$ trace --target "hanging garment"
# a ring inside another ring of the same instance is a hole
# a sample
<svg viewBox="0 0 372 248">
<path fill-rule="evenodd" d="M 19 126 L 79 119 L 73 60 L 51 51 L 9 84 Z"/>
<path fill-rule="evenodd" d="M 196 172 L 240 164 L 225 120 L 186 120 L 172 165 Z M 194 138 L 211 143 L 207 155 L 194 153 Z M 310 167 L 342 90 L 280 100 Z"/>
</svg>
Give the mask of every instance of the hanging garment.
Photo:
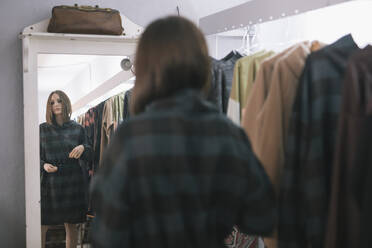
<svg viewBox="0 0 372 248">
<path fill-rule="evenodd" d="M 77 119 L 75 120 L 78 124 L 83 125 L 84 125 L 85 121 L 84 118 L 85 114 L 81 114 L 83 115 L 78 116 L 74 119 Z"/>
<path fill-rule="evenodd" d="M 85 132 L 87 136 L 88 141 L 91 147 L 94 143 L 94 127 L 95 123 L 94 118 L 94 111 L 91 107 L 84 115 L 84 122 L 83 126 L 85 130 Z M 91 161 L 86 163 L 90 170 L 93 170 L 93 157 L 89 160 Z M 93 148 L 93 153 L 95 152 Z M 93 154 L 91 155 L 93 156 Z"/>
<path fill-rule="evenodd" d="M 372 153 L 371 149 L 372 145 L 372 133 L 370 129 L 372 125 L 372 119 L 370 111 L 366 119 L 363 130 L 365 130 L 364 134 L 363 139 L 359 144 L 359 150 L 357 163 L 361 162 L 365 164 L 358 164 L 363 166 L 363 167 L 353 171 L 352 173 L 354 181 L 353 185 L 354 193 L 357 199 L 358 210 L 360 211 L 360 224 L 359 228 L 360 232 L 360 238 L 359 247 L 367 248 L 372 247 L 372 236 L 370 230 L 370 226 L 372 222 L 372 211 L 371 213 L 372 205 L 372 167 L 370 166 L 372 159 Z M 369 102 L 369 109 L 371 109 L 371 102 Z"/>
<path fill-rule="evenodd" d="M 221 60 L 217 60 L 213 58 L 211 63 L 212 65 L 212 88 L 207 98 L 209 100 L 213 96 L 218 96 L 218 97 L 213 97 L 217 102 L 217 107 L 219 104 L 219 99 L 221 99 L 222 111 L 223 113 L 227 113 L 228 103 L 232 86 L 233 74 L 234 68 L 236 61 L 242 57 L 242 55 L 236 52 L 232 51 Z M 219 90 L 221 90 L 221 94 L 219 95 Z"/>
<path fill-rule="evenodd" d="M 371 199 L 372 195 L 365 195 L 364 192 L 372 192 L 366 187 L 371 178 L 366 177 L 371 167 L 371 140 L 372 94 L 372 45 L 354 54 L 350 60 L 344 83 L 342 103 L 334 162 L 331 177 L 331 199 L 329 207 L 329 213 L 326 248 L 369 247 L 361 244 L 363 229 L 361 229 L 361 222 L 366 218 L 361 211 L 371 211 L 371 209 L 363 209 L 364 196 Z M 366 233 L 365 237 L 370 236 L 370 233 Z"/>
<path fill-rule="evenodd" d="M 225 113 L 227 112 L 224 112 L 223 103 L 223 89 L 225 89 L 226 82 L 225 81 L 226 79 L 224 75 L 223 71 L 219 66 L 217 62 L 218 61 L 213 58 L 209 58 L 211 59 L 211 72 L 210 87 L 208 92 L 206 98 L 209 102 L 213 103 L 221 113 Z"/>
<path fill-rule="evenodd" d="M 286 160 L 283 170 L 279 198 L 279 247 L 291 247 L 295 248 L 310 247 L 323 248 L 325 240 L 326 222 L 328 216 L 330 168 L 332 164 L 336 138 L 341 101 L 342 81 L 349 56 L 359 49 L 350 35 L 342 38 L 333 44 L 309 55 L 300 81 L 291 117 L 286 150 Z"/>
<path fill-rule="evenodd" d="M 246 101 L 249 94 L 257 73 L 260 65 L 263 60 L 274 55 L 274 52 L 261 51 L 254 54 L 244 57 L 240 58 L 235 64 L 233 76 L 232 88 L 230 94 L 228 105 L 227 115 L 231 119 L 238 125 L 240 125 L 242 108 L 246 105 Z"/>
<path fill-rule="evenodd" d="M 269 176 L 277 195 L 279 192 L 279 182 L 283 165 L 285 160 L 284 155 L 284 149 L 286 142 L 287 132 L 294 99 L 297 91 L 297 86 L 307 57 L 310 52 L 310 42 L 304 42 L 294 46 L 281 57 L 276 62 L 271 76 L 270 89 L 262 109 L 257 117 L 258 129 L 257 139 L 253 141 L 256 148 L 256 155 L 262 164 Z M 277 237 L 265 238 L 264 242 L 268 248 L 273 248 L 277 247 Z"/>
<path fill-rule="evenodd" d="M 106 102 L 101 102 L 101 103 L 94 107 L 94 120 L 95 124 L 94 125 L 94 139 L 93 148 L 94 152 L 93 157 L 93 170 L 94 172 L 98 171 L 100 159 L 101 157 L 101 142 L 102 122 L 103 111 L 105 103 Z"/>
<path fill-rule="evenodd" d="M 92 242 L 95 247 L 152 247 L 156 248 L 171 247 L 224 247 L 223 243 L 224 239 L 232 229 L 233 225 L 238 224 L 242 232 L 253 234 L 267 234 L 271 232 L 275 221 L 274 193 L 266 174 L 251 150 L 249 142 L 243 131 L 223 115 L 198 92 L 193 90 L 183 90 L 170 97 L 152 102 L 144 112 L 133 117 L 125 125 L 121 125 L 104 158 L 102 170 L 95 178 L 92 187 L 96 215 L 92 237 Z"/>
<path fill-rule="evenodd" d="M 273 184 L 277 194 L 279 193 L 279 180 L 284 160 L 284 149 L 286 142 L 287 132 L 290 118 L 292 111 L 293 102 L 296 95 L 298 82 L 304 66 L 307 57 L 310 53 L 310 42 L 304 42 L 294 46 L 278 59 L 275 64 L 270 78 L 270 87 L 265 101 L 256 119 L 258 125 L 255 129 L 257 130 L 257 139 L 251 141 L 254 144 L 256 155 L 263 165 Z"/>
<path fill-rule="evenodd" d="M 113 109 L 114 101 L 114 97 L 111 97 L 105 101 L 103 110 L 102 119 L 101 137 L 100 154 L 100 159 L 101 157 L 100 164 L 100 168 L 102 165 L 101 163 L 103 154 L 107 147 L 114 132 L 114 116 Z"/>
<path fill-rule="evenodd" d="M 361 222 L 360 229 L 361 230 L 360 237 L 361 237 L 360 242 L 360 247 L 366 248 L 368 247 L 372 247 L 372 236 L 370 230 L 370 226 L 372 222 L 372 211 L 371 213 L 372 205 L 372 196 L 371 198 L 372 192 L 372 169 L 370 165 L 363 173 L 365 173 L 365 179 L 362 192 L 363 196 L 360 203 L 361 218 Z M 372 153 L 370 149 L 367 152 L 366 149 L 363 158 L 367 158 L 369 162 L 372 161 L 372 156 L 371 158 Z M 369 141 L 368 145 L 369 149 L 372 145 L 371 143 L 372 137 L 370 130 L 368 134 Z M 368 119 L 368 127 L 370 128 L 372 124 L 372 119 L 370 116 Z M 355 189 L 359 190 L 358 188 Z M 355 179 L 358 180 L 358 178 Z"/>
<path fill-rule="evenodd" d="M 123 121 L 128 121 L 130 116 L 130 104 L 133 88 L 130 88 L 132 89 L 126 91 L 125 93 L 124 100 L 123 117 Z"/>
<path fill-rule="evenodd" d="M 69 121 L 60 126 L 56 124 L 51 125 L 47 123 L 40 124 L 40 171 L 42 176 L 41 185 L 41 225 L 59 225 L 65 223 L 81 223 L 85 221 L 87 208 L 85 185 L 84 184 L 83 172 L 77 159 L 71 159 L 67 156 L 77 145 L 83 145 L 85 149 L 80 159 L 89 160 L 92 152 L 87 140 L 84 129 L 82 126 L 73 121 Z M 52 173 L 48 173 L 43 169 L 46 162 L 58 167 L 57 172 Z"/>
<path fill-rule="evenodd" d="M 114 130 L 116 130 L 119 124 L 123 121 L 124 103 L 124 92 L 121 93 L 113 97 L 113 106 L 112 108 L 114 124 Z"/>
<path fill-rule="evenodd" d="M 253 150 L 255 151 L 254 142 L 253 142 L 256 138 L 256 134 L 258 126 L 256 119 L 262 108 L 267 96 L 270 87 L 271 77 L 275 64 L 289 49 L 286 50 L 267 59 L 263 61 L 259 69 L 258 74 L 256 77 L 250 93 L 247 99 L 246 105 L 242 111 L 242 117 L 241 124 L 250 140 L 252 145 Z"/>
</svg>

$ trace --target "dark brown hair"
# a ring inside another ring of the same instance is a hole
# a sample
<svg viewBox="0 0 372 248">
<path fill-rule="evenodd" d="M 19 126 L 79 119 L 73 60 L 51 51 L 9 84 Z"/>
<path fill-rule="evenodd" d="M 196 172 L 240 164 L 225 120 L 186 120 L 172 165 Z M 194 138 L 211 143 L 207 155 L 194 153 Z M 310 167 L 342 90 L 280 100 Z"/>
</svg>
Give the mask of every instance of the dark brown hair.
<svg viewBox="0 0 372 248">
<path fill-rule="evenodd" d="M 205 93 L 209 87 L 209 76 L 210 74 L 208 50 L 204 37 L 200 30 L 190 21 L 182 17 L 170 16 L 153 22 L 146 28 L 141 37 L 137 49 L 135 63 L 135 69 L 136 79 L 133 91 L 133 95 L 130 108 L 133 115 L 142 112 L 148 104 L 155 100 L 169 96 L 182 89 L 190 88 L 199 90 Z"/>
<path fill-rule="evenodd" d="M 64 92 L 60 90 L 56 90 L 56 91 L 51 92 L 49 96 L 47 101 L 46 112 L 46 122 L 49 124 L 56 124 L 56 122 L 54 114 L 53 115 L 51 100 L 52 102 L 52 96 L 53 94 L 57 94 L 62 102 L 62 109 L 63 121 L 64 123 L 70 120 L 71 112 L 72 112 L 71 103 L 69 98 Z"/>
</svg>

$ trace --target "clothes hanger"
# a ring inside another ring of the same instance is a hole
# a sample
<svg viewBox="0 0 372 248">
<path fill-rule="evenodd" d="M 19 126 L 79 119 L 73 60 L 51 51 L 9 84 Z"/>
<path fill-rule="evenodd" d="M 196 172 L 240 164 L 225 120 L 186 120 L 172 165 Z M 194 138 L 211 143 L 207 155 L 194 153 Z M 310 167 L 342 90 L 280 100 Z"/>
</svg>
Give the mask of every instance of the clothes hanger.
<svg viewBox="0 0 372 248">
<path fill-rule="evenodd" d="M 248 39 L 247 41 L 249 30 L 249 26 L 245 26 L 247 27 L 244 27 L 244 34 L 242 38 L 242 43 L 241 47 L 235 50 L 237 52 L 242 55 L 248 55 L 249 53 L 249 49 L 248 45 L 249 47 Z"/>
<path fill-rule="evenodd" d="M 247 47 L 249 55 L 250 54 L 254 53 L 257 51 L 261 49 L 261 45 L 258 38 L 259 34 L 259 27 L 258 25 L 254 25 L 249 27 L 248 38 L 247 36 L 248 42 L 248 47 Z"/>
</svg>

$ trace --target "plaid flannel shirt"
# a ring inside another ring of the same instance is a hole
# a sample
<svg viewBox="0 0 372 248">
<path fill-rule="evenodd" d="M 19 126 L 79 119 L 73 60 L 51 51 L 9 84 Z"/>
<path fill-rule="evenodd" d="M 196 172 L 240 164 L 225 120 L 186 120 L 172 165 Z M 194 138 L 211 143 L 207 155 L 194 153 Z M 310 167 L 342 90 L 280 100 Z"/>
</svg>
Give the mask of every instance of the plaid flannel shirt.
<svg viewBox="0 0 372 248">
<path fill-rule="evenodd" d="M 178 247 L 224 247 L 224 237 L 231 233 L 233 227 L 236 223 L 242 232 L 253 234 L 268 234 L 272 231 L 275 221 L 275 199 L 273 190 L 267 175 L 252 151 L 248 140 L 243 130 L 231 122 L 210 103 L 204 100 L 199 93 L 192 90 L 185 90 L 171 97 L 156 101 L 148 106 L 145 112 L 133 117 L 124 125 L 120 126 L 104 157 L 102 169 L 93 182 L 92 189 L 93 202 L 96 212 L 92 235 L 94 247 L 151 247 L 155 248 Z"/>
<path fill-rule="evenodd" d="M 299 87 L 294 105 L 288 133 L 288 141 L 286 147 L 286 158 L 281 183 L 279 205 L 279 247 L 288 248 L 301 248 L 305 247 L 322 248 L 324 243 L 330 193 L 330 172 L 332 164 L 338 126 L 338 121 L 341 105 L 341 97 L 343 78 L 348 59 L 358 48 L 350 34 L 340 39 L 335 43 L 309 55 L 299 83 Z"/>
</svg>

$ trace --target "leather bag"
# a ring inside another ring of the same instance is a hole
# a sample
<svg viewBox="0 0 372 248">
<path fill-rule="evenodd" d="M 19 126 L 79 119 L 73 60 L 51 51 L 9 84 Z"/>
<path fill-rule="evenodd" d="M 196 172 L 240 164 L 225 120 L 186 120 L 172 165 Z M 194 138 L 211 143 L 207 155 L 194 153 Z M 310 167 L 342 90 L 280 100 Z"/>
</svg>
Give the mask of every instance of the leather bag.
<svg viewBox="0 0 372 248">
<path fill-rule="evenodd" d="M 53 7 L 52 14 L 47 31 L 53 33 L 63 33 L 86 34 L 115 35 L 123 35 L 123 29 L 120 14 L 118 10 L 107 8 L 100 8 L 97 6 L 78 6 L 76 3 L 75 6 L 65 6 L 67 5 L 57 6 Z"/>
</svg>

